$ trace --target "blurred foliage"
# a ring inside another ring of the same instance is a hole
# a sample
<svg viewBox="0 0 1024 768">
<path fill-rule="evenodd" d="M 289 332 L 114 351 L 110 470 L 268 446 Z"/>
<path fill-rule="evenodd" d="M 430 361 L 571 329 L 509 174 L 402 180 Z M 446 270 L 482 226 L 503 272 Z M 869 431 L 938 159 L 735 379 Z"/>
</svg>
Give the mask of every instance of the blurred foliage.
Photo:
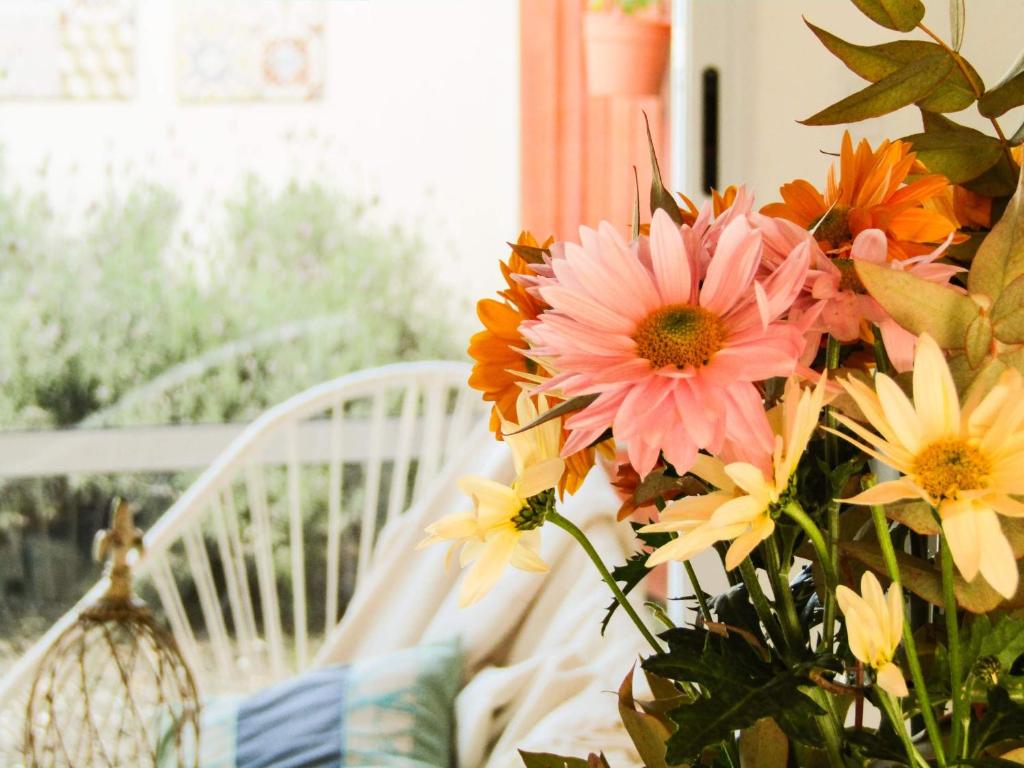
<svg viewBox="0 0 1024 768">
<path fill-rule="evenodd" d="M 6 429 L 232 421 L 246 422 L 268 407 L 308 387 L 350 371 L 394 361 L 461 356 L 446 305 L 421 258 L 424 246 L 416 233 L 383 223 L 374 205 L 354 200 L 326 182 L 291 182 L 276 190 L 250 176 L 221 205 L 205 211 L 194 229 L 183 224 L 183 202 L 169 188 L 139 180 L 94 200 L 80 217 L 55 209 L 43 192 L 0 190 L 0 310 L 0 426 Z M 15 633 L 10 621 L 27 611 L 61 612 L 98 573 L 88 558 L 92 534 L 105 523 L 110 498 L 118 493 L 138 503 L 140 523 L 148 527 L 194 477 L 194 473 L 107 477 L 31 479 L 0 485 L 0 622 Z"/>
</svg>

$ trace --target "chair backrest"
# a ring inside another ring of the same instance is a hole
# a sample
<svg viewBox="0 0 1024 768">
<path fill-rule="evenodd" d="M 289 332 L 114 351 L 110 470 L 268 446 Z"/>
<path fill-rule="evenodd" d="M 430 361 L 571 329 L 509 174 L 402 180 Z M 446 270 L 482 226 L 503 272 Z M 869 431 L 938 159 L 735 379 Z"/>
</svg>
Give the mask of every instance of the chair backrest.
<svg viewBox="0 0 1024 768">
<path fill-rule="evenodd" d="M 245 691 L 306 669 L 316 654 L 318 643 L 337 624 L 359 579 L 371 563 L 378 530 L 425 494 L 448 460 L 481 423 L 485 412 L 478 395 L 465 386 L 469 366 L 461 363 L 427 362 L 400 364 L 355 373 L 312 388 L 267 411 L 251 424 L 145 534 L 145 550 L 134 567 L 137 589 L 167 621 L 203 692 Z M 30 681 L 49 645 L 106 586 L 102 580 L 0 679 L 0 703 L 24 700 Z"/>
</svg>

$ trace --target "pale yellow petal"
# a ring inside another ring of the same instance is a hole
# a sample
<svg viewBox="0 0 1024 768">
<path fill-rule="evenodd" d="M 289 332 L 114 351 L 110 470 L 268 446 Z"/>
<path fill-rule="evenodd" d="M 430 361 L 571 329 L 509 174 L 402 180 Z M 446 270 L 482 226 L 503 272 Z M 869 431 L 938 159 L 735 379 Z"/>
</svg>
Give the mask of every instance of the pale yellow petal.
<svg viewBox="0 0 1024 768">
<path fill-rule="evenodd" d="M 1000 514 L 1010 517 L 1024 517 L 1024 503 L 1004 494 L 990 494 L 983 497 L 982 501 L 990 506 Z"/>
<path fill-rule="evenodd" d="M 547 459 L 527 467 L 519 476 L 516 481 L 515 491 L 523 498 L 527 499 L 544 491 L 557 487 L 564 471 L 565 464 L 563 459 L 555 457 Z"/>
<path fill-rule="evenodd" d="M 427 537 L 417 545 L 417 549 L 421 549 L 433 543 L 443 540 L 456 540 L 468 538 L 477 534 L 477 523 L 475 514 L 471 512 L 460 512 L 448 515 L 429 525 L 426 529 Z"/>
<path fill-rule="evenodd" d="M 897 480 L 880 483 L 850 498 L 840 500 L 844 503 L 863 505 L 878 505 L 885 504 L 908 498 L 925 498 L 925 495 L 919 487 L 908 478 L 904 477 Z"/>
<path fill-rule="evenodd" d="M 885 415 L 878 397 L 875 391 L 859 380 L 850 377 L 839 382 L 853 399 L 874 429 L 889 443 L 897 442 L 897 436 Z"/>
<path fill-rule="evenodd" d="M 517 545 L 512 552 L 511 565 L 524 571 L 541 573 L 549 571 L 549 567 L 540 555 L 538 550 L 540 529 L 535 529 L 521 535 Z"/>
<path fill-rule="evenodd" d="M 1009 542 L 1002 530 L 995 512 L 985 509 L 974 513 L 981 551 L 983 555 L 980 560 L 979 570 L 981 574 L 990 585 L 1005 598 L 1010 599 L 1017 593 L 1019 574 L 1016 560 Z"/>
<path fill-rule="evenodd" d="M 748 528 L 745 524 L 729 527 L 717 527 L 705 523 L 657 549 L 648 557 L 647 566 L 652 567 L 668 561 L 685 561 L 702 552 L 718 541 L 728 539 L 740 534 Z"/>
<path fill-rule="evenodd" d="M 897 665 L 889 661 L 880 668 L 876 670 L 876 681 L 879 687 L 890 694 L 896 697 L 904 697 L 909 695 L 909 693 L 903 673 Z"/>
<path fill-rule="evenodd" d="M 689 472 L 702 480 L 719 489 L 730 491 L 735 487 L 733 482 L 724 470 L 725 464 L 718 458 L 698 453 Z"/>
<path fill-rule="evenodd" d="M 974 514 L 969 509 L 958 511 L 953 514 L 943 515 L 942 525 L 954 562 L 964 579 L 969 582 L 973 580 L 978 573 L 981 559 L 980 542 Z"/>
<path fill-rule="evenodd" d="M 774 528 L 774 522 L 767 518 L 766 525 L 754 525 L 750 530 L 742 534 L 735 539 L 728 549 L 725 561 L 726 570 L 732 570 L 741 564 L 760 543 L 770 536 Z"/>
<path fill-rule="evenodd" d="M 918 339 L 913 372 L 913 390 L 917 421 L 921 428 L 920 438 L 927 443 L 952 435 L 959 435 L 961 418 L 957 389 L 942 351 L 932 337 L 923 333 Z"/>
<path fill-rule="evenodd" d="M 905 614 L 905 610 L 902 590 L 898 582 L 893 582 L 886 594 L 889 629 L 889 642 L 891 651 L 894 652 L 901 642 Z"/>
<path fill-rule="evenodd" d="M 739 496 L 721 505 L 714 513 L 711 518 L 711 524 L 717 526 L 727 526 L 740 523 L 749 524 L 766 514 L 766 507 L 755 498 L 751 496 Z"/>
<path fill-rule="evenodd" d="M 758 468 L 746 462 L 735 462 L 725 466 L 724 470 L 737 486 L 763 504 L 769 502 L 770 489 L 762 471 Z"/>
<path fill-rule="evenodd" d="M 479 600 L 495 585 L 505 568 L 509 565 L 518 537 L 511 533 L 497 534 L 486 541 L 474 563 L 466 572 L 460 590 L 460 606 L 465 607 Z"/>
<path fill-rule="evenodd" d="M 922 426 L 914 407 L 898 385 L 892 379 L 880 373 L 876 378 L 876 388 L 882 408 L 900 443 L 912 454 L 917 454 L 922 446 Z"/>
<path fill-rule="evenodd" d="M 883 646 L 887 645 L 890 635 L 889 626 L 888 605 L 880 584 L 876 576 L 871 571 L 865 571 L 861 580 L 861 596 L 876 619 L 881 636 L 878 641 L 878 645 Z"/>
</svg>

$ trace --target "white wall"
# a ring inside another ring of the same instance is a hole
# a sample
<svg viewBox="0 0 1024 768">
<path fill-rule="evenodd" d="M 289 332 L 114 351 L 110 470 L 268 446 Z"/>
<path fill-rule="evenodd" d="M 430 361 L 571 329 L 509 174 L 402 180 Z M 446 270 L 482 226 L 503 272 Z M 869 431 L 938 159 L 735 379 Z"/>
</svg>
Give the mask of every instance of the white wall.
<svg viewBox="0 0 1024 768">
<path fill-rule="evenodd" d="M 174 0 L 139 0 L 139 76 L 136 100 L 126 103 L 0 102 L 0 144 L 6 148 L 6 183 L 32 183 L 45 160 L 51 165 L 46 181 L 60 205 L 79 209 L 105 187 L 108 168 L 131 164 L 139 174 L 171 183 L 184 194 L 190 221 L 209 210 L 209 196 L 228 192 L 244 171 L 253 170 L 275 183 L 296 175 L 327 174 L 350 191 L 381 198 L 385 218 L 422 223 L 432 259 L 457 298 L 465 300 L 495 290 L 495 258 L 505 253 L 504 242 L 517 235 L 519 186 L 518 0 L 332 0 L 329 5 L 327 83 L 324 100 L 307 104 L 234 104 L 184 105 L 177 103 Z M 468 328 L 475 322 L 467 309 Z"/>
<path fill-rule="evenodd" d="M 837 152 L 843 127 L 808 127 L 795 122 L 868 85 L 825 49 L 802 21 L 801 16 L 853 43 L 872 44 L 895 40 L 900 34 L 877 26 L 864 17 L 849 0 L 685 0 L 691 11 L 690 63 L 696 79 L 704 66 L 718 66 L 722 78 L 720 184 L 743 182 L 753 187 L 761 204 L 776 199 L 779 184 L 802 176 L 821 188 L 830 159 L 818 151 Z M 1024 26 L 1024 4 L 1017 0 L 976 0 L 968 3 L 964 54 L 976 67 L 987 84 L 994 85 L 1022 51 L 1020 31 Z M 905 108 L 894 115 L 849 126 L 854 139 L 867 138 L 874 144 L 884 138 L 895 138 L 920 131 L 920 118 L 915 108 Z M 699 111 L 695 87 L 687 101 L 690 106 L 690 185 L 693 189 L 699 180 Z M 925 0 L 927 25 L 948 41 L 948 0 Z M 992 132 L 973 107 L 950 118 Z M 1021 124 L 1021 109 L 1000 119 L 1008 136 Z M 925 38 L 920 32 L 907 37 Z"/>
</svg>

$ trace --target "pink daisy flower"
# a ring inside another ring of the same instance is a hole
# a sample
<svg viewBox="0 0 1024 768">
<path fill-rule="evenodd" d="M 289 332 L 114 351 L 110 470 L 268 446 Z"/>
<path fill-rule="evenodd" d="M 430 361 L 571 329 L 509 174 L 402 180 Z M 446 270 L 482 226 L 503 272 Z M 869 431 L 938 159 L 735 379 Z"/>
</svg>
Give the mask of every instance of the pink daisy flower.
<svg viewBox="0 0 1024 768">
<path fill-rule="evenodd" d="M 931 282 L 946 284 L 953 275 L 964 270 L 959 266 L 934 263 L 943 254 L 951 239 L 931 253 L 902 260 L 889 261 L 886 236 L 880 229 L 869 229 L 859 233 L 852 245 L 849 258 L 830 258 L 815 246 L 808 286 L 811 297 L 819 302 L 820 310 L 817 321 L 812 328 L 820 334 L 828 333 L 841 342 L 851 342 L 859 338 L 862 321 L 878 325 L 888 357 L 898 372 L 912 370 L 917 337 L 902 327 L 863 289 L 855 270 L 855 261 L 864 261 L 908 272 Z"/>
<path fill-rule="evenodd" d="M 610 427 L 616 439 L 627 444 L 631 464 L 644 476 L 655 466 L 661 451 L 679 473 L 688 470 L 699 450 L 719 451 L 727 440 L 760 452 L 771 452 L 773 438 L 755 382 L 792 374 L 804 345 L 804 327 L 780 320 L 804 286 L 811 252 L 806 244 L 793 249 L 773 273 L 762 275 L 762 235 L 743 214 L 714 229 L 714 245 L 689 227 L 678 228 L 662 210 L 653 215 L 650 238 L 627 243 L 610 224 L 602 223 L 596 231 L 581 227 L 581 244 L 566 243 L 561 254 L 550 261 L 552 276 L 537 280 L 537 289 L 552 309 L 522 326 L 533 355 L 556 372 L 545 386 L 571 396 L 597 393 L 597 400 L 565 421 L 571 434 L 564 447 L 566 455 L 590 444 Z"/>
</svg>

